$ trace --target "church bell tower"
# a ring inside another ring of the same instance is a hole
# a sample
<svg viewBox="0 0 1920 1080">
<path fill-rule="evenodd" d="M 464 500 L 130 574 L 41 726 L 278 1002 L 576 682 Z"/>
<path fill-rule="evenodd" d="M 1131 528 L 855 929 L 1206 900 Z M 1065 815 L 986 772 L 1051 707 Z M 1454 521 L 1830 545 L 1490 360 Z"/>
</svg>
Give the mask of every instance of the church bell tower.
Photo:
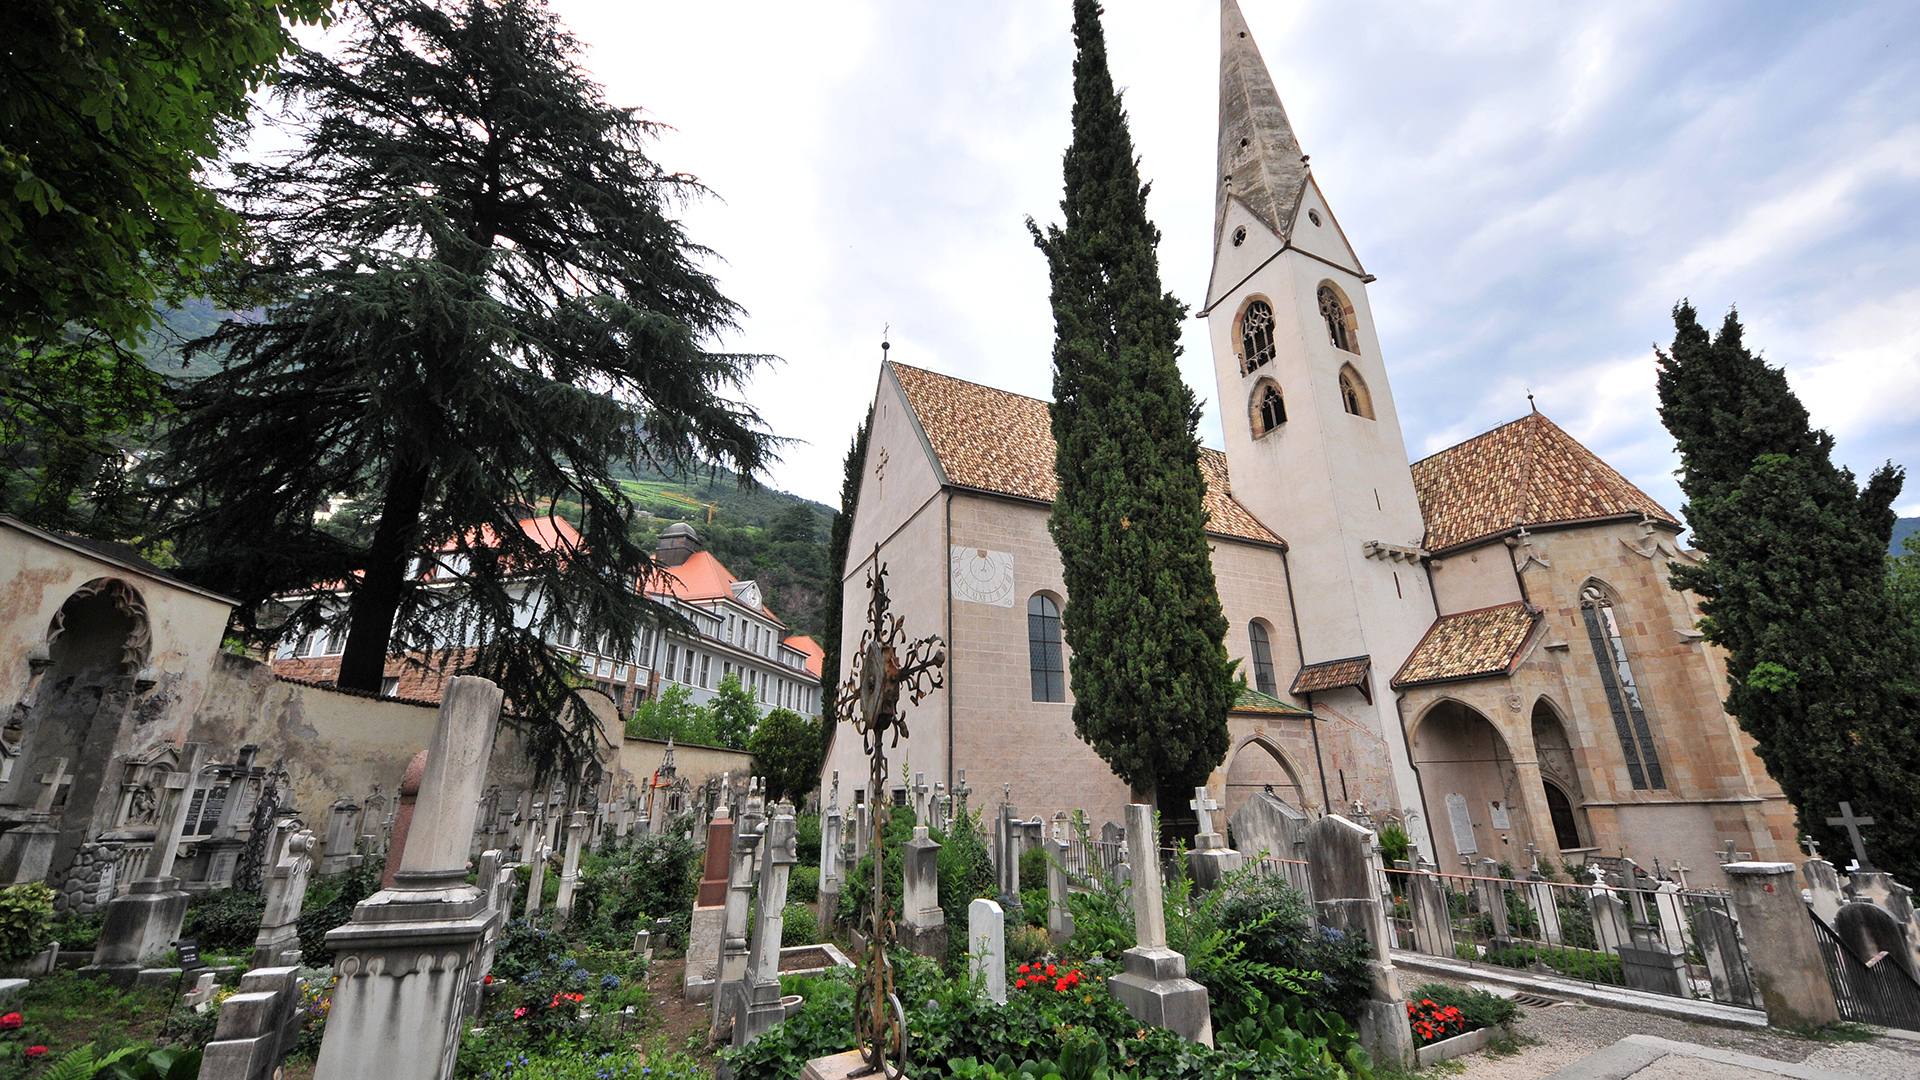
<svg viewBox="0 0 1920 1080">
<path fill-rule="evenodd" d="M 1288 567 L 1306 671 L 1296 685 L 1309 688 L 1319 722 L 1353 721 L 1384 743 L 1393 776 L 1362 778 L 1409 814 L 1409 832 L 1431 852 L 1418 787 L 1389 681 L 1433 621 L 1435 608 L 1419 547 L 1425 530 L 1366 289 L 1371 282 L 1315 180 L 1237 2 L 1223 0 L 1214 258 L 1206 305 L 1233 495 L 1289 544 Z M 1313 666 L 1363 658 L 1366 664 Z"/>
</svg>

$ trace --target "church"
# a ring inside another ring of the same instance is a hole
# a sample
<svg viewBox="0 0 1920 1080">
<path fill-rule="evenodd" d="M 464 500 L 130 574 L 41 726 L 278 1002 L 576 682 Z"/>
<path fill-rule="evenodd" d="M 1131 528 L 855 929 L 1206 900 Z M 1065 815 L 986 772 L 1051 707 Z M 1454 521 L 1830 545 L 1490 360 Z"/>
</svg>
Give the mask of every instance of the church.
<svg viewBox="0 0 1920 1080">
<path fill-rule="evenodd" d="M 1237 3 L 1223 2 L 1214 257 L 1204 305 L 1226 438 L 1223 450 L 1203 449 L 1213 569 L 1246 692 L 1230 715 L 1231 747 L 1209 784 L 1227 815 L 1264 789 L 1305 815 L 1354 810 L 1402 821 L 1421 851 L 1445 869 L 1489 857 L 1524 869 L 1530 847 L 1551 860 L 1620 855 L 1707 868 L 1728 842 L 1762 859 L 1792 859 L 1797 849 L 1793 811 L 1725 710 L 1724 659 L 1697 631 L 1694 599 L 1667 586 L 1668 564 L 1698 558 L 1679 544 L 1680 521 L 1537 410 L 1420 461 L 1410 461 L 1367 295 L 1370 277 L 1312 173 Z M 1046 402 L 901 364 L 882 362 L 845 576 L 842 656 L 858 652 L 873 557 L 886 566 L 893 605 L 911 637 L 938 632 L 949 644 L 945 687 L 909 710 L 884 797 L 903 801 L 919 773 L 994 813 L 1005 800 L 1024 818 L 1084 809 L 1094 824 L 1122 818 L 1129 791 L 1075 734 L 1059 612 L 1066 601 L 1060 559 L 1048 532 L 1055 455 Z M 859 740 L 841 734 L 826 760 L 860 801 L 868 773 Z"/>
</svg>

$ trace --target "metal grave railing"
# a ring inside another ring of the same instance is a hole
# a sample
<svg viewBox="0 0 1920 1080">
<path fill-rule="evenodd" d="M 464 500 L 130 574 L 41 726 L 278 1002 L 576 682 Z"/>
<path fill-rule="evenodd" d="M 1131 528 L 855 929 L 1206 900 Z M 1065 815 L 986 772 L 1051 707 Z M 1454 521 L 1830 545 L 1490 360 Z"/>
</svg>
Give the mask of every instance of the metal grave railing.
<svg viewBox="0 0 1920 1080">
<path fill-rule="evenodd" d="M 1811 909 L 1808 913 L 1812 920 L 1841 1018 L 1846 1020 L 1920 1032 L 1920 987 L 1893 956 L 1884 951 L 1869 959 L 1862 959 Z"/>
</svg>

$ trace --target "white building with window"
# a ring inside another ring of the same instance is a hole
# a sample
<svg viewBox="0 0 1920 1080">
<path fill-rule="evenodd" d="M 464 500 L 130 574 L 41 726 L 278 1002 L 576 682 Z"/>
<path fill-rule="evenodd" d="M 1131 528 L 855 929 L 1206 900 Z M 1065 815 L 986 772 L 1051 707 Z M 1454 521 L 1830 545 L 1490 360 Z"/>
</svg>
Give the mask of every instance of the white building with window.
<svg viewBox="0 0 1920 1080">
<path fill-rule="evenodd" d="M 1202 451 L 1214 575 L 1247 691 L 1230 716 L 1231 748 L 1211 780 L 1228 814 L 1263 788 L 1308 813 L 1354 806 L 1402 820 L 1425 854 L 1452 870 L 1465 858 L 1521 863 L 1530 843 L 1547 859 L 1599 850 L 1706 865 L 1727 840 L 1765 860 L 1795 856 L 1793 812 L 1723 707 L 1724 658 L 1700 639 L 1692 599 L 1667 587 L 1668 564 L 1688 561 L 1677 519 L 1538 411 L 1417 462 L 1410 462 L 1367 293 L 1368 275 L 1316 181 L 1236 3 L 1223 3 L 1217 160 L 1206 167 L 1218 181 L 1213 266 L 1204 299 L 1226 446 Z M 856 654 L 875 549 L 909 636 L 939 633 L 949 642 L 946 687 L 910 710 L 888 796 L 923 772 L 951 787 L 965 768 L 976 806 L 999 803 L 1004 784 L 1022 815 L 1079 809 L 1115 821 L 1131 795 L 1072 729 L 1071 661 L 1059 629 L 1066 600 L 1059 557 L 1048 532 L 1055 454 L 1046 403 L 900 363 L 882 363 L 844 581 L 842 656 Z M 824 768 L 864 779 L 859 739 L 838 738 Z M 1170 821 L 1188 815 L 1185 796 L 1160 808 Z"/>
</svg>

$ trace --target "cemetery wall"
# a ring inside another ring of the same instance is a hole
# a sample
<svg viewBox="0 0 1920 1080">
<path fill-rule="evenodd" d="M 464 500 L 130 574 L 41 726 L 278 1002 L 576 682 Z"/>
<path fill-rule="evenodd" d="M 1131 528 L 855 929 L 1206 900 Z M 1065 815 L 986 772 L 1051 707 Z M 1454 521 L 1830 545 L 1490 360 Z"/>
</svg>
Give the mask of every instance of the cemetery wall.
<svg viewBox="0 0 1920 1080">
<path fill-rule="evenodd" d="M 729 773 L 737 780 L 751 774 L 752 755 L 745 751 L 675 743 L 674 752 L 677 775 L 697 785 L 709 778 L 716 778 Z M 638 783 L 654 775 L 664 761 L 666 742 L 625 736 L 620 747 L 617 769 Z"/>
</svg>

